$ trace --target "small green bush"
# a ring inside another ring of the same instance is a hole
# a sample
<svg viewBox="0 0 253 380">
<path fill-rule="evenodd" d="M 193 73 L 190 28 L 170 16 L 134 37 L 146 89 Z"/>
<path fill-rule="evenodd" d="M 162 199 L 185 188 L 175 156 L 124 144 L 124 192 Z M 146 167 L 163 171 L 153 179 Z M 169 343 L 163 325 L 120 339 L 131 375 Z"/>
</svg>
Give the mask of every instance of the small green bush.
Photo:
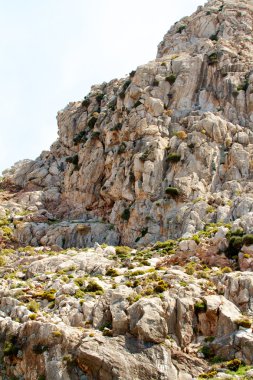
<svg viewBox="0 0 253 380">
<path fill-rule="evenodd" d="M 187 29 L 186 28 L 186 25 L 183 25 L 179 26 L 179 27 L 176 32 L 176 33 L 180 33 L 181 34 L 183 30 Z"/>
<path fill-rule="evenodd" d="M 66 162 L 70 163 L 76 166 L 77 164 L 78 166 L 78 161 L 79 159 L 77 154 L 75 154 L 75 155 L 67 157 L 66 160 Z"/>
<path fill-rule="evenodd" d="M 97 116 L 94 116 L 94 115 L 88 120 L 87 125 L 91 130 L 93 127 L 94 127 L 97 121 Z"/>
<path fill-rule="evenodd" d="M 171 196 L 172 197 L 176 197 L 180 195 L 180 192 L 178 188 L 173 187 L 169 187 L 167 188 L 166 188 L 165 192 L 166 194 Z"/>
<path fill-rule="evenodd" d="M 126 246 L 117 246 L 115 247 L 116 253 L 116 255 L 126 255 L 130 254 L 131 250 L 131 248 Z"/>
<path fill-rule="evenodd" d="M 0 256 L 0 267 L 7 265 L 6 264 L 6 260 L 4 256 Z"/>
<path fill-rule="evenodd" d="M 98 131 L 94 131 L 91 135 L 91 139 L 98 139 L 100 135 L 100 132 Z"/>
<path fill-rule="evenodd" d="M 176 79 L 176 75 L 175 74 L 171 74 L 164 79 L 172 85 L 175 83 Z"/>
<path fill-rule="evenodd" d="M 229 240 L 229 245 L 227 251 L 227 255 L 230 259 L 231 258 L 235 256 L 238 256 L 238 254 L 240 251 L 243 245 L 243 237 L 234 235 L 232 235 Z"/>
<path fill-rule="evenodd" d="M 209 65 L 213 65 L 217 63 L 218 63 L 218 55 L 215 51 L 214 53 L 211 53 L 208 57 L 208 63 Z"/>
<path fill-rule="evenodd" d="M 38 304 L 35 300 L 31 300 L 27 305 L 27 309 L 32 312 L 36 313 L 38 312 L 40 307 L 39 302 Z"/>
<path fill-rule="evenodd" d="M 38 345 L 34 345 L 32 349 L 35 354 L 41 354 L 45 352 L 46 351 L 48 351 L 48 346 L 40 344 L 36 344 Z"/>
<path fill-rule="evenodd" d="M 169 160 L 167 161 L 173 162 L 175 163 L 180 161 L 181 159 L 181 155 L 176 153 L 170 153 L 167 158 Z"/>
<path fill-rule="evenodd" d="M 118 150 L 118 154 L 121 154 L 125 152 L 126 150 L 126 144 L 127 143 L 123 142 L 119 145 Z"/>
<path fill-rule="evenodd" d="M 117 123 L 117 124 L 109 130 L 113 131 L 118 131 L 122 129 L 122 123 Z"/>
<path fill-rule="evenodd" d="M 80 289 L 79 289 L 75 292 L 74 297 L 77 299 L 82 299 L 85 295 L 84 291 L 83 291 Z"/>
<path fill-rule="evenodd" d="M 76 145 L 81 142 L 85 142 L 87 141 L 86 132 L 87 131 L 82 131 L 80 132 L 74 136 L 73 140 L 74 144 L 75 145 Z"/>
<path fill-rule="evenodd" d="M 90 99 L 86 97 L 85 97 L 83 101 L 82 102 L 82 106 L 87 108 L 90 104 Z"/>
<path fill-rule="evenodd" d="M 248 246 L 253 244 L 253 234 L 247 234 L 243 236 L 243 244 L 247 246 Z"/>
<path fill-rule="evenodd" d="M 16 356 L 18 352 L 19 348 L 17 341 L 15 337 L 11 337 L 10 340 L 4 342 L 3 351 L 4 356 Z"/>
<path fill-rule="evenodd" d="M 130 209 L 128 208 L 126 208 L 121 215 L 121 218 L 126 221 L 128 221 L 130 217 Z"/>
<path fill-rule="evenodd" d="M 213 357 L 214 355 L 213 349 L 209 346 L 208 345 L 204 345 L 200 350 L 200 352 L 202 352 L 204 356 L 205 359 L 209 359 Z"/>
<path fill-rule="evenodd" d="M 157 293 L 161 293 L 167 290 L 169 286 L 170 285 L 163 280 L 161 280 L 157 283 L 158 284 L 154 286 L 154 291 Z"/>
<path fill-rule="evenodd" d="M 104 291 L 102 287 L 102 286 L 99 285 L 96 281 L 92 280 L 91 279 L 85 289 L 85 292 L 89 292 L 94 293 L 101 292 L 103 293 Z"/>
<path fill-rule="evenodd" d="M 36 320 L 37 316 L 37 314 L 35 313 L 33 313 L 28 316 L 30 320 Z"/>
<path fill-rule="evenodd" d="M 215 377 L 217 373 L 217 371 L 215 370 L 211 370 L 211 371 L 204 373 L 203 373 L 199 375 L 199 379 L 211 379 Z"/>
<path fill-rule="evenodd" d="M 213 33 L 210 37 L 209 36 L 210 40 L 214 41 L 218 41 L 218 32 L 214 34 Z"/>
<path fill-rule="evenodd" d="M 98 102 L 100 104 L 104 97 L 104 94 L 100 93 L 102 94 L 98 94 L 96 97 L 97 104 Z"/>
<path fill-rule="evenodd" d="M 119 93 L 119 97 L 122 99 L 124 99 L 125 95 L 125 93 L 127 89 L 131 83 L 131 80 L 126 80 L 123 85 Z"/>
<path fill-rule="evenodd" d="M 236 358 L 232 360 L 227 362 L 226 365 L 227 368 L 232 371 L 237 371 L 240 366 L 242 363 L 243 362 L 239 359 Z"/>
<path fill-rule="evenodd" d="M 241 326 L 245 328 L 250 328 L 252 324 L 252 320 L 246 317 L 242 317 L 238 319 L 234 322 L 239 326 Z"/>
<path fill-rule="evenodd" d="M 118 271 L 114 268 L 110 268 L 106 271 L 106 275 L 111 277 L 115 277 L 119 276 L 119 275 Z"/>
<path fill-rule="evenodd" d="M 207 308 L 207 306 L 205 302 L 203 301 L 197 301 L 194 305 L 194 309 L 196 313 L 205 312 Z"/>
<path fill-rule="evenodd" d="M 145 274 L 145 271 L 143 270 L 137 269 L 139 270 L 131 271 L 133 272 L 128 272 L 127 277 L 133 277 Z"/>
</svg>

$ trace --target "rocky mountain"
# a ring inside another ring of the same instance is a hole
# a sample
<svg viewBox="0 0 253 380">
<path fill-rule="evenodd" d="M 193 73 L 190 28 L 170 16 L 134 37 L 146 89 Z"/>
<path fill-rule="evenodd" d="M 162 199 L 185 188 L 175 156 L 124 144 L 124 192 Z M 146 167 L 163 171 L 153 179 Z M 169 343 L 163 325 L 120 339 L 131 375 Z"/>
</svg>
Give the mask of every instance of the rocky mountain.
<svg viewBox="0 0 253 380">
<path fill-rule="evenodd" d="M 253 300 L 253 163 L 253 0 L 210 0 L 204 7 L 200 6 L 192 16 L 183 18 L 172 27 L 159 45 L 156 59 L 134 70 L 125 78 L 93 86 L 89 94 L 81 101 L 71 103 L 58 114 L 59 137 L 49 151 L 44 152 L 34 161 L 24 160 L 5 171 L 0 186 L 0 380 L 14 379 L 25 380 L 96 380 L 187 380 L 199 378 L 253 379 L 253 336 L 252 332 Z"/>
</svg>

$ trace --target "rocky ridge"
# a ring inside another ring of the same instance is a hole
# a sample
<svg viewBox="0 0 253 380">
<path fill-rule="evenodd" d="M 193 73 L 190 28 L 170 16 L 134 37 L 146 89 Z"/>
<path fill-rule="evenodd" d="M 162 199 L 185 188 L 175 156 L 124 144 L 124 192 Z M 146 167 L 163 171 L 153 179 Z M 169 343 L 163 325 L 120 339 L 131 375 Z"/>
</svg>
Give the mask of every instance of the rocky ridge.
<svg viewBox="0 0 253 380">
<path fill-rule="evenodd" d="M 94 86 L 83 101 L 72 103 L 58 113 L 59 139 L 35 161 L 25 160 L 5 171 L 1 182 L 0 203 L 0 295 L 0 367 L 3 380 L 12 378 L 32 380 L 55 379 L 156 379 L 186 380 L 196 378 L 252 378 L 253 238 L 252 232 L 253 218 L 252 155 L 253 133 L 253 76 L 252 49 L 253 1 L 211 1 L 189 17 L 185 17 L 172 27 L 159 45 L 157 59 L 130 72 L 129 77 Z"/>
</svg>

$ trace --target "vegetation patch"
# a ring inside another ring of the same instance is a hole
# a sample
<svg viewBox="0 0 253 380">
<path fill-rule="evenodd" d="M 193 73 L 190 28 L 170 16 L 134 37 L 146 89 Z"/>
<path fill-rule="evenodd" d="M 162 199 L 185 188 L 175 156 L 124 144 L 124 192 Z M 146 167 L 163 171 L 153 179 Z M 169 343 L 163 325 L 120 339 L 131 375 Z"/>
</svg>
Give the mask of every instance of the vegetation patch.
<svg viewBox="0 0 253 380">
<path fill-rule="evenodd" d="M 168 187 L 167 189 L 166 187 L 165 193 L 170 196 L 173 197 L 178 197 L 180 194 L 180 190 L 178 188 L 174 187 Z"/>
<path fill-rule="evenodd" d="M 175 74 L 171 74 L 165 78 L 166 81 L 170 83 L 170 85 L 173 85 L 175 83 L 176 79 L 177 78 Z"/>
<path fill-rule="evenodd" d="M 170 153 L 167 158 L 168 161 L 175 163 L 180 161 L 181 159 L 181 155 L 176 153 Z"/>
<path fill-rule="evenodd" d="M 126 221 L 128 221 L 130 217 L 130 209 L 128 208 L 126 208 L 121 215 L 121 218 Z"/>
</svg>

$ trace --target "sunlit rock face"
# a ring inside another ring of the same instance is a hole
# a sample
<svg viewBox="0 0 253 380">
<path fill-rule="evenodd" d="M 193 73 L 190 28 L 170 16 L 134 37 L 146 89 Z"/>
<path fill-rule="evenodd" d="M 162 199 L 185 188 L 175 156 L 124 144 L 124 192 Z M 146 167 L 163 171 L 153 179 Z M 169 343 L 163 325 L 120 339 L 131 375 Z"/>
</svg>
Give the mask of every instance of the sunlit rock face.
<svg viewBox="0 0 253 380">
<path fill-rule="evenodd" d="M 71 103 L 58 113 L 59 137 L 48 152 L 43 152 L 37 160 L 23 162 L 5 173 L 5 177 L 27 191 L 41 191 L 41 205 L 58 219 L 90 221 L 94 223 L 103 223 L 108 232 L 113 230 L 108 239 L 130 245 L 139 245 L 182 235 L 187 236 L 202 228 L 206 223 L 221 221 L 228 222 L 240 217 L 251 209 L 253 164 L 252 156 L 253 98 L 252 49 L 252 1 L 210 1 L 203 7 L 199 7 L 192 16 L 183 18 L 170 29 L 158 47 L 157 59 L 139 67 L 126 78 L 94 86 L 83 101 Z M 97 235 L 77 239 L 81 245 L 97 240 Z M 48 241 L 52 241 L 53 228 L 48 229 Z"/>
<path fill-rule="evenodd" d="M 58 114 L 59 137 L 48 152 L 42 152 L 38 159 L 21 161 L 5 172 L 0 182 L 0 380 L 18 379 L 24 380 L 194 380 L 202 373 L 202 378 L 250 379 L 253 375 L 253 184 L 253 77 L 252 54 L 253 1 L 225 1 L 211 0 L 192 15 L 181 20 L 170 29 L 158 47 L 157 58 L 133 71 L 125 78 L 94 86 L 85 99 L 70 104 Z"/>
</svg>

